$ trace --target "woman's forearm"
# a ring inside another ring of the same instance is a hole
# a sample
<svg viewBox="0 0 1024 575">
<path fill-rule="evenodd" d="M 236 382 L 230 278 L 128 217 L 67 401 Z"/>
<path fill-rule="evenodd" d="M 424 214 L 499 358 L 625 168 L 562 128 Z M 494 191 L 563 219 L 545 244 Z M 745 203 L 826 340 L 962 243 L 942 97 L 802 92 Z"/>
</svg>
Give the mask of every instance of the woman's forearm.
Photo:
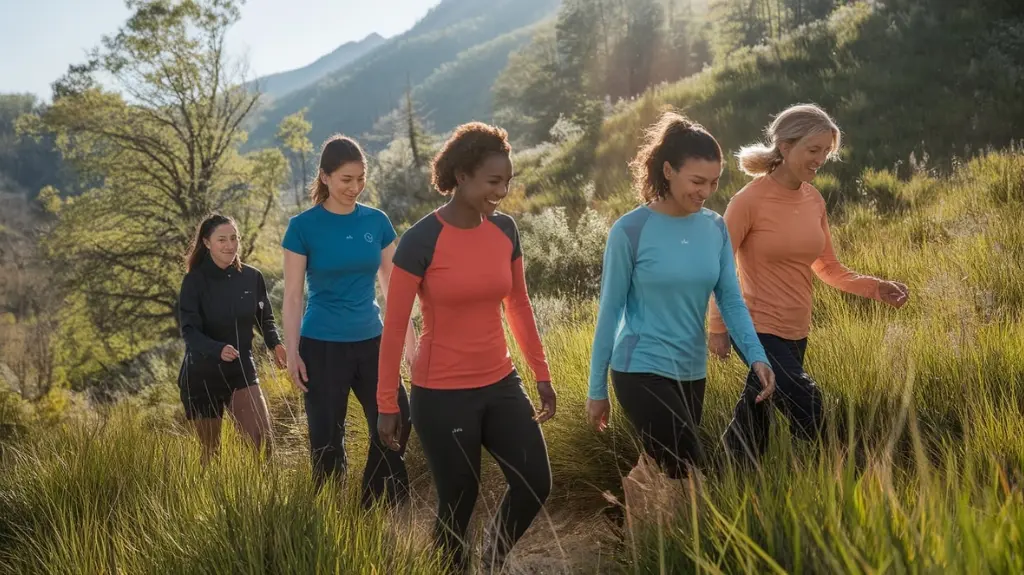
<svg viewBox="0 0 1024 575">
<path fill-rule="evenodd" d="M 286 297 L 283 306 L 283 316 L 284 338 L 286 349 L 290 352 L 297 352 L 301 327 L 302 309 L 302 304 L 301 293 L 298 296 Z"/>
</svg>

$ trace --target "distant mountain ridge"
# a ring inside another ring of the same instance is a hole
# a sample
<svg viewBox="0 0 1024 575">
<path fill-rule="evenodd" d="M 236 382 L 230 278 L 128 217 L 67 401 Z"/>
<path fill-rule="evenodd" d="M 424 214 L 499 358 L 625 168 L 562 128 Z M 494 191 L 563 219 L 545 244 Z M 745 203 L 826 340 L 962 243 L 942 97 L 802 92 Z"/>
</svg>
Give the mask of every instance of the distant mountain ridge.
<svg viewBox="0 0 1024 575">
<path fill-rule="evenodd" d="M 271 99 L 276 99 L 313 84 L 328 75 L 339 71 L 349 64 L 364 56 L 388 40 L 375 32 L 359 41 L 347 42 L 328 54 L 321 57 L 307 66 L 283 72 L 276 73 L 261 77 L 247 84 L 247 89 L 259 88 L 263 94 Z"/>
<path fill-rule="evenodd" d="M 562 0 L 443 0 L 405 33 L 389 39 L 350 63 L 309 85 L 268 102 L 261 108 L 249 129 L 248 149 L 272 146 L 277 128 L 283 117 L 307 107 L 306 118 L 313 125 L 309 138 L 316 147 L 327 137 L 338 132 L 360 137 L 371 132 L 377 120 L 393 111 L 410 84 L 418 104 L 434 131 L 443 132 L 468 119 L 489 120 L 491 112 L 490 94 L 494 81 L 506 64 L 510 53 L 528 41 L 531 27 L 556 14 Z"/>
</svg>

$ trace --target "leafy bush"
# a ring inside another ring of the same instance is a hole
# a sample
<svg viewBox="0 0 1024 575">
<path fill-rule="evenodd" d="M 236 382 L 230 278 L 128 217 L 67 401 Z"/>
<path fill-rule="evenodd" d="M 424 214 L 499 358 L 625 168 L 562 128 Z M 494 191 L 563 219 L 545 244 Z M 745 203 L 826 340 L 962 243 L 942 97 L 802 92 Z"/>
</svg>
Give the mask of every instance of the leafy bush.
<svg viewBox="0 0 1024 575">
<path fill-rule="evenodd" d="M 560 295 L 569 295 L 582 298 L 595 297 L 599 292 L 604 249 L 609 229 L 609 221 L 594 209 L 586 209 L 574 224 L 570 222 L 565 207 L 545 208 L 538 214 L 529 214 L 520 218 L 523 248 L 525 256 L 527 281 L 531 290 L 539 294 Z"/>
</svg>

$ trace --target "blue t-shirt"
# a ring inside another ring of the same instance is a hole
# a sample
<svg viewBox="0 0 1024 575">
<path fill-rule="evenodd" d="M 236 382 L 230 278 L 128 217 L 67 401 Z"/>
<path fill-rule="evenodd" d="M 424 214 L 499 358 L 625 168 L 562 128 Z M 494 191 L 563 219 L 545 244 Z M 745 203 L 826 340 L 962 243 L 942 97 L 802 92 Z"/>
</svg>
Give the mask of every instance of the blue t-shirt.
<svg viewBox="0 0 1024 575">
<path fill-rule="evenodd" d="M 375 279 L 381 263 L 381 251 L 395 240 L 396 233 L 387 215 L 380 210 L 357 203 L 353 213 L 341 215 L 330 212 L 321 205 L 314 206 L 291 218 L 282 241 L 282 248 L 307 257 L 306 282 L 308 299 L 301 327 L 301 335 L 308 338 L 333 342 L 352 342 L 369 340 L 382 334 L 382 322 L 375 292 Z"/>
<path fill-rule="evenodd" d="M 608 369 L 631 373 L 651 373 L 678 381 L 695 381 L 706 377 L 707 348 L 705 322 L 710 297 L 713 293 L 729 332 L 749 363 L 768 362 L 740 290 L 727 228 L 721 216 L 708 209 L 683 217 L 672 217 L 642 206 L 624 215 L 613 224 L 607 240 L 597 323 L 592 349 L 588 396 L 592 399 L 606 399 Z"/>
</svg>

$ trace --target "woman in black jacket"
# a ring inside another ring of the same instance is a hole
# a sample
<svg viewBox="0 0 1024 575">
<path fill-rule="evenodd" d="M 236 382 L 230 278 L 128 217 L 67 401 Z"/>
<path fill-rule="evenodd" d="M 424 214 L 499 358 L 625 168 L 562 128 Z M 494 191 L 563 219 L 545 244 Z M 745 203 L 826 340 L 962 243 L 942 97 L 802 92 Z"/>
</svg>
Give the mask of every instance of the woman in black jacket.
<svg viewBox="0 0 1024 575">
<path fill-rule="evenodd" d="M 179 299 L 181 333 L 187 345 L 179 376 L 179 385 L 186 418 L 193 422 L 203 448 L 201 462 L 204 467 L 219 448 L 222 417 L 226 406 L 241 432 L 250 439 L 255 449 L 270 448 L 271 436 L 269 413 L 259 385 L 252 348 L 253 328 L 259 330 L 268 349 L 272 350 L 279 368 L 286 368 L 286 353 L 277 330 L 264 279 L 260 271 L 241 262 L 239 255 L 239 234 L 235 222 L 229 217 L 213 213 L 200 224 L 186 259 L 186 274 L 182 283 Z"/>
</svg>

